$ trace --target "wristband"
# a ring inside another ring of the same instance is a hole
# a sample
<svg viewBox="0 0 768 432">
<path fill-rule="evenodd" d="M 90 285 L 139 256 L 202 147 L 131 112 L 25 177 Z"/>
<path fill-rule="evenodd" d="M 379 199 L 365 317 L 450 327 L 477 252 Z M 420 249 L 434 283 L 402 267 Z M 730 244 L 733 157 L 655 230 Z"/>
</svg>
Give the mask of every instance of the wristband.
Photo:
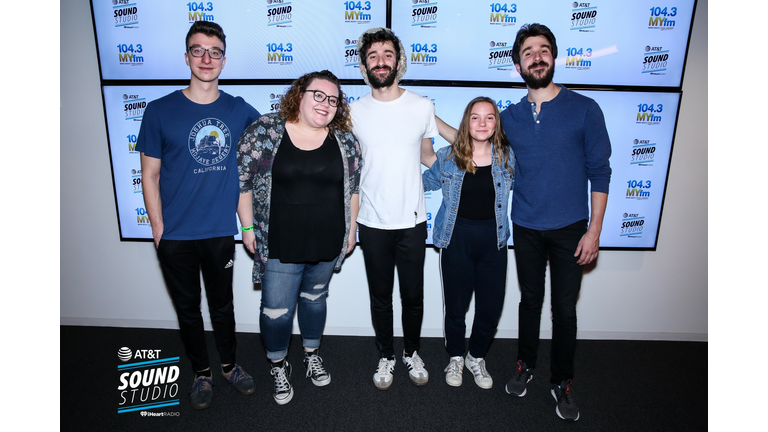
<svg viewBox="0 0 768 432">
<path fill-rule="evenodd" d="M 244 232 L 247 231 L 253 231 L 254 227 L 253 225 L 246 227 L 242 227 L 242 231 Z"/>
</svg>

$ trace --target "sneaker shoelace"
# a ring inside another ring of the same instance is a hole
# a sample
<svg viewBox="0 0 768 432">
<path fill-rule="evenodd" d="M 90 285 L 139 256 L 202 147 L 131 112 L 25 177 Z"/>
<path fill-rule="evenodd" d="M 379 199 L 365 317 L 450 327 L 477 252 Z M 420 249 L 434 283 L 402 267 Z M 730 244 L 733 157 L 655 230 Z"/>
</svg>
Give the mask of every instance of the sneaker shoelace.
<svg viewBox="0 0 768 432">
<path fill-rule="evenodd" d="M 322 364 L 322 359 L 317 355 L 308 356 L 307 368 L 307 372 L 306 377 L 327 375 L 327 374 Z"/>
<path fill-rule="evenodd" d="M 572 398 L 570 392 L 570 379 L 564 389 L 561 386 L 560 390 L 561 396 L 561 401 L 564 403 L 569 405 L 573 403 Z"/>
<path fill-rule="evenodd" d="M 193 387 L 187 392 L 191 394 L 201 390 L 208 385 L 207 379 L 203 378 L 202 378 L 195 380 Z"/>
<path fill-rule="evenodd" d="M 514 378 L 516 382 L 517 381 L 521 381 L 523 380 L 523 376 L 526 371 L 525 372 L 522 368 L 522 362 L 519 360 L 517 364 L 518 368 Z"/>
<path fill-rule="evenodd" d="M 236 366 L 231 372 L 230 378 L 229 381 L 231 383 L 235 383 L 237 382 L 243 377 L 242 370 L 239 366 Z"/>
<path fill-rule="evenodd" d="M 394 368 L 393 362 L 390 361 L 386 359 L 382 359 L 379 363 L 377 371 L 377 372 L 381 377 L 381 375 L 390 374 Z"/>
<path fill-rule="evenodd" d="M 462 369 L 462 361 L 459 359 L 452 359 L 449 364 L 444 371 L 445 372 L 449 372 L 450 370 L 450 373 L 457 374 L 461 373 Z"/>
<path fill-rule="evenodd" d="M 285 392 L 290 390 L 290 384 L 287 378 L 285 368 L 272 368 L 270 372 L 273 377 L 275 377 L 275 386 L 276 392 L 280 393 L 281 392 Z"/>
<path fill-rule="evenodd" d="M 423 371 L 424 369 L 424 363 L 422 359 L 420 358 L 416 352 L 414 352 L 413 357 L 412 355 L 410 365 L 414 370 L 419 371 Z"/>
</svg>

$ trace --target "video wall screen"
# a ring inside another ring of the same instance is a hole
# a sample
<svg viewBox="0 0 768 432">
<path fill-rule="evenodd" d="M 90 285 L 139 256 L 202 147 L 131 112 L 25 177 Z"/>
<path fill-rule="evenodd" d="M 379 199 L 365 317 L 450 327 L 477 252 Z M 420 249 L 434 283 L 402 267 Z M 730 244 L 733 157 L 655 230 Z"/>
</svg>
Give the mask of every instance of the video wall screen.
<svg viewBox="0 0 768 432">
<path fill-rule="evenodd" d="M 628 4 L 545 1 L 481 4 L 416 0 L 392 0 L 388 11 L 386 1 L 354 2 L 281 1 L 277 0 L 211 2 L 92 0 L 120 234 L 122 240 L 151 240 L 151 230 L 143 203 L 140 162 L 135 146 L 146 103 L 186 86 L 190 71 L 183 61 L 184 37 L 193 20 L 210 19 L 222 24 L 227 35 L 227 62 L 220 80 L 220 89 L 243 98 L 262 113 L 273 112 L 292 80 L 311 70 L 329 69 L 346 82 L 359 83 L 342 86 L 351 101 L 371 91 L 361 79 L 356 48 L 357 37 L 368 28 L 390 24 L 407 51 L 408 68 L 405 87 L 434 102 L 437 116 L 456 127 L 467 101 L 481 95 L 493 98 L 501 110 L 519 101 L 527 93 L 513 65 L 504 63 L 518 29 L 525 22 L 540 22 L 549 26 L 558 38 L 559 53 L 554 80 L 596 100 L 603 110 L 612 144 L 612 181 L 601 240 L 602 248 L 653 250 L 656 246 L 676 126 L 687 47 L 695 1 L 639 2 Z M 440 206 L 441 193 L 426 192 L 430 228 L 427 243 L 431 245 L 431 223 Z M 439 137 L 434 140 L 435 150 L 449 144 Z"/>
</svg>

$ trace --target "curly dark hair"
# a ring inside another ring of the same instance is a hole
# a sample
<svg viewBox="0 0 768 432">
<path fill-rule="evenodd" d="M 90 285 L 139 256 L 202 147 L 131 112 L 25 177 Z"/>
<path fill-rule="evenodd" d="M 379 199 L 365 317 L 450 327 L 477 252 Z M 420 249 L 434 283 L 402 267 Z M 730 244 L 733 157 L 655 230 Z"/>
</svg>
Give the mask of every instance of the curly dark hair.
<svg viewBox="0 0 768 432">
<path fill-rule="evenodd" d="M 341 89 L 341 85 L 339 79 L 331 72 L 327 70 L 322 71 L 308 73 L 295 80 L 280 102 L 278 112 L 281 117 L 287 122 L 293 123 L 298 121 L 299 117 L 299 107 L 303 96 L 309 85 L 316 79 L 320 79 L 328 81 L 336 85 L 339 93 L 339 103 L 335 115 L 328 128 L 342 132 L 351 132 L 352 125 L 347 97 Z"/>
</svg>

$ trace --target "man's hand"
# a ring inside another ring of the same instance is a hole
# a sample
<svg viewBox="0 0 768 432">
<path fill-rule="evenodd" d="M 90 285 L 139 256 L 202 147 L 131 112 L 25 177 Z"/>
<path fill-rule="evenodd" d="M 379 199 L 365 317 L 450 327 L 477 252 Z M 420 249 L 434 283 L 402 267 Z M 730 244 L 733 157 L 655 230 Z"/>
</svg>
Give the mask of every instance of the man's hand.
<svg viewBox="0 0 768 432">
<path fill-rule="evenodd" d="M 599 250 L 599 233 L 596 233 L 589 229 L 582 237 L 577 247 L 574 257 L 579 257 L 577 264 L 582 265 L 590 264 L 592 262 L 597 258 Z"/>
</svg>

